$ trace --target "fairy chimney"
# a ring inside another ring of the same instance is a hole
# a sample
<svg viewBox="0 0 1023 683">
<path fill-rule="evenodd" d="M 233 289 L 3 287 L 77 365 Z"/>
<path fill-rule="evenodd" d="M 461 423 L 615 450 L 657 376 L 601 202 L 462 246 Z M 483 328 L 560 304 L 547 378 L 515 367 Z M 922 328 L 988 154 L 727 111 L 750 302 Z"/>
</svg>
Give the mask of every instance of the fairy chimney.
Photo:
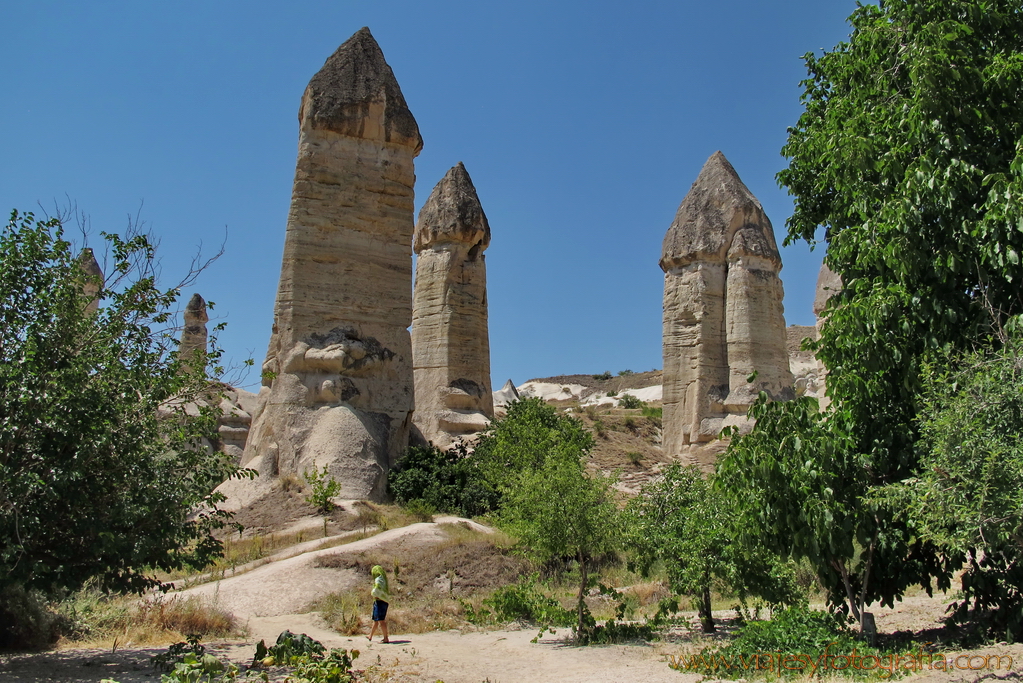
<svg viewBox="0 0 1023 683">
<path fill-rule="evenodd" d="M 195 292 L 186 306 L 184 312 L 184 325 L 179 343 L 178 350 L 179 357 L 186 368 L 190 368 L 194 365 L 200 367 L 204 366 L 204 359 L 200 357 L 207 353 L 208 334 L 206 324 L 209 321 L 206 302 L 199 294 Z"/>
<path fill-rule="evenodd" d="M 493 395 L 491 391 L 485 253 L 490 241 L 490 227 L 472 182 L 463 164 L 459 162 L 438 183 L 422 208 L 416 225 L 414 247 L 417 259 L 413 306 L 412 342 L 415 388 L 414 424 L 424 438 L 440 448 L 447 448 L 461 438 L 486 429 L 494 415 Z"/>
<path fill-rule="evenodd" d="M 342 484 L 341 497 L 382 500 L 386 491 L 386 473 L 407 446 L 413 402 L 412 352 L 408 329 L 412 321 L 412 258 L 414 159 L 423 147 L 418 126 L 381 51 L 367 27 L 340 46 L 308 84 L 299 107 L 299 150 L 272 332 L 263 372 L 262 406 L 255 415 L 242 463 L 264 475 L 297 474 L 323 466 Z"/>
<path fill-rule="evenodd" d="M 750 429 L 745 412 L 761 390 L 777 401 L 794 398 L 792 375 L 789 368 L 782 300 L 781 261 L 771 224 L 762 207 L 720 151 L 710 157 L 681 204 L 664 240 L 660 265 L 665 274 L 663 308 L 664 404 L 664 452 L 709 468 L 727 444 L 717 438 L 723 427 L 736 426 L 742 431 Z M 753 382 L 746 381 L 755 372 Z"/>
<path fill-rule="evenodd" d="M 82 289 L 83 297 L 89 299 L 84 310 L 88 313 L 97 313 L 99 305 L 99 293 L 104 285 L 104 276 L 101 268 L 91 248 L 84 248 L 78 257 L 79 265 L 82 271 Z"/>
</svg>

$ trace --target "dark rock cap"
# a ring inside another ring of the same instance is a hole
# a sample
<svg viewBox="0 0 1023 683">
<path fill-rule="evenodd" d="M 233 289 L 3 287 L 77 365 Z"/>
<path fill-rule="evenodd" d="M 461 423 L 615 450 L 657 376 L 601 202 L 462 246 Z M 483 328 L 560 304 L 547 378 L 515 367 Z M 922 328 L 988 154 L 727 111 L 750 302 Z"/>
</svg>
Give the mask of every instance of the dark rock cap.
<svg viewBox="0 0 1023 683">
<path fill-rule="evenodd" d="M 479 248 L 477 253 L 487 248 L 491 238 L 490 227 L 471 179 L 461 161 L 450 169 L 436 186 L 420 211 L 415 231 L 414 248 L 417 253 L 437 242 L 455 241 L 467 243 Z"/>
<path fill-rule="evenodd" d="M 196 292 L 190 299 L 184 310 L 184 318 L 186 326 L 208 322 L 207 306 L 205 300 Z"/>
<path fill-rule="evenodd" d="M 765 258 L 780 269 L 781 262 L 772 226 L 760 203 L 743 183 L 734 169 L 719 150 L 709 158 L 681 204 L 671 225 L 664 238 L 660 265 L 664 271 L 696 261 L 724 263 L 729 256 L 749 254 Z"/>
<path fill-rule="evenodd" d="M 313 128 L 330 130 L 346 136 L 375 139 L 413 146 L 418 154 L 423 144 L 417 124 L 405 101 L 399 86 L 380 48 L 367 27 L 363 27 L 333 53 L 307 85 L 299 113 L 300 122 L 308 121 Z M 377 105 L 380 109 L 372 110 L 370 105 Z"/>
<path fill-rule="evenodd" d="M 83 248 L 79 256 L 79 264 L 85 276 L 92 278 L 99 278 L 99 282 L 102 283 L 103 275 L 101 268 L 95 256 L 92 248 Z"/>
</svg>

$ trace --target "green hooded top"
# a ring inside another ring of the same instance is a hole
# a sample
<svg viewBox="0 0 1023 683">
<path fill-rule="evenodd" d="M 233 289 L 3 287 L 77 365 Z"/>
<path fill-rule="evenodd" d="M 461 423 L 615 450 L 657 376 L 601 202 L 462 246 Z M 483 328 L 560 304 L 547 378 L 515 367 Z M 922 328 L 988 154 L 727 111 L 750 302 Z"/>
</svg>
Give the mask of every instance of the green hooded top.
<svg viewBox="0 0 1023 683">
<path fill-rule="evenodd" d="M 374 565 L 371 570 L 371 574 L 374 578 L 373 587 L 371 593 L 372 597 L 385 602 L 389 602 L 390 598 L 388 585 L 388 581 L 385 570 L 379 565 Z"/>
</svg>

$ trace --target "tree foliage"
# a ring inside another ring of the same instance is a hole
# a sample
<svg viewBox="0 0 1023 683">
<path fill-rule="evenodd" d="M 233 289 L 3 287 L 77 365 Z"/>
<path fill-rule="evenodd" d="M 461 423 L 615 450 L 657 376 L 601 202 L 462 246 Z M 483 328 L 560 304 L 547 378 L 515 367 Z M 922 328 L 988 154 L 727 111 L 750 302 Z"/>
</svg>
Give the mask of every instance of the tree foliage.
<svg viewBox="0 0 1023 683">
<path fill-rule="evenodd" d="M 439 512 L 447 512 L 469 517 L 477 516 L 493 510 L 497 506 L 498 492 L 483 479 L 477 460 L 469 455 L 465 445 L 460 442 L 447 451 L 433 446 L 411 446 L 388 475 L 389 492 L 400 505 L 418 501 Z"/>
<path fill-rule="evenodd" d="M 216 387 L 202 366 L 188 371 L 179 363 L 169 321 L 179 291 L 158 289 L 154 274 L 154 249 L 143 234 L 125 237 L 103 233 L 111 259 L 106 285 L 97 290 L 101 308 L 92 314 L 85 309 L 92 297 L 82 293 L 88 280 L 58 219 L 42 221 L 15 212 L 0 235 L 0 459 L 0 587 L 17 585 L 49 592 L 75 588 L 96 577 L 105 588 L 140 590 L 156 583 L 151 571 L 204 566 L 221 548 L 210 532 L 225 523 L 213 487 L 239 470 L 203 440 L 216 435 Z M 217 377 L 218 351 L 207 354 L 209 373 Z"/>
<path fill-rule="evenodd" d="M 736 592 L 742 601 L 754 594 L 773 604 L 794 604 L 801 601 L 792 570 L 759 540 L 742 539 L 737 528 L 736 506 L 694 466 L 684 467 L 676 461 L 665 470 L 659 479 L 645 487 L 628 505 L 630 545 L 643 566 L 649 567 L 654 561 L 661 561 L 666 569 L 671 589 L 677 594 L 689 595 L 696 599 L 703 630 L 709 633 L 715 630 L 711 610 L 711 591 L 713 582 L 718 581 Z"/>
<path fill-rule="evenodd" d="M 981 343 L 1003 343 L 998 334 L 1007 318 L 1023 310 L 1020 285 L 1023 238 L 1023 121 L 1018 105 L 1023 89 L 1023 13 L 1015 0 L 894 0 L 858 7 L 851 17 L 852 35 L 829 53 L 804 56 L 809 74 L 802 98 L 805 109 L 782 151 L 790 163 L 778 176 L 796 200 L 786 242 L 802 238 L 815 245 L 821 227 L 828 251 L 824 261 L 842 277 L 843 289 L 830 300 L 816 353 L 828 368 L 827 391 L 832 401 L 827 417 L 814 417 L 806 401 L 753 408 L 761 420 L 750 435 L 734 441 L 724 468 L 733 485 L 757 485 L 741 472 L 745 466 L 764 475 L 761 493 L 769 507 L 753 513 L 784 549 L 813 559 L 835 600 L 890 603 L 907 586 L 935 574 L 943 585 L 946 573 L 934 546 L 921 542 L 911 521 L 879 506 L 884 488 L 917 474 L 919 429 L 916 419 L 922 367 L 930 358 Z M 781 538 L 788 525 L 791 539 Z"/>
<path fill-rule="evenodd" d="M 1023 357 L 1018 332 L 1007 336 L 1009 343 L 997 352 L 976 351 L 925 365 L 920 415 L 922 438 L 920 442 L 921 464 L 918 475 L 895 486 L 885 494 L 920 526 L 921 534 L 948 550 L 966 555 L 970 568 L 963 581 L 964 599 L 956 605 L 954 616 L 959 622 L 982 614 L 985 627 L 999 637 L 1019 640 L 1023 635 Z"/>
</svg>

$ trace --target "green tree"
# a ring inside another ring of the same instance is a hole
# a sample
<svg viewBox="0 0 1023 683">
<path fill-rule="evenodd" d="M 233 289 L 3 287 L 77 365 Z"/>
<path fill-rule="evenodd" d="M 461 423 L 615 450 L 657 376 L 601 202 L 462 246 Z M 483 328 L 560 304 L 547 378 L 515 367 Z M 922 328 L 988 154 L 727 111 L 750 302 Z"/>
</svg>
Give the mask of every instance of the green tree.
<svg viewBox="0 0 1023 683">
<path fill-rule="evenodd" d="M 96 577 L 104 588 L 139 590 L 158 584 L 151 571 L 205 566 L 222 548 L 211 532 L 224 524 L 226 513 L 217 510 L 214 487 L 239 469 L 208 446 L 207 438 L 216 438 L 216 386 L 218 351 L 207 354 L 208 367 L 183 368 L 177 357 L 169 316 L 179 291 L 156 288 L 153 246 L 139 233 L 126 239 L 104 233 L 112 263 L 106 286 L 88 280 L 57 219 L 42 221 L 15 212 L 0 235 L 0 453 L 0 589 L 14 585 L 51 593 L 77 587 Z M 102 305 L 96 312 L 85 310 L 93 295 L 82 293 L 84 284 L 92 284 Z"/>
<path fill-rule="evenodd" d="M 813 559 L 834 600 L 846 600 L 852 610 L 876 600 L 888 605 L 909 585 L 935 575 L 943 586 L 948 574 L 934 546 L 920 540 L 910 522 L 876 506 L 883 489 L 917 473 L 919 429 L 916 420 L 922 364 L 937 354 L 994 341 L 1008 316 L 1021 312 L 1019 255 L 1023 250 L 1023 117 L 1017 104 L 1023 89 L 1023 15 L 1016 0 L 895 0 L 858 7 L 851 17 L 852 35 L 829 53 L 804 56 L 809 73 L 802 98 L 805 109 L 782 150 L 790 163 L 778 178 L 796 200 L 786 242 L 801 238 L 815 245 L 821 227 L 828 251 L 824 261 L 843 278 L 843 290 L 830 300 L 816 353 L 829 369 L 827 384 L 832 401 L 827 418 L 812 418 L 806 400 L 775 407 L 758 406 L 753 412 L 801 430 L 797 435 L 763 422 L 730 447 L 732 485 L 745 483 L 742 466 L 765 473 L 764 496 L 783 505 L 754 513 L 772 534 L 789 527 L 792 538 L 780 544 Z"/>
<path fill-rule="evenodd" d="M 575 460 L 589 452 L 593 445 L 593 435 L 578 421 L 559 413 L 540 398 L 528 398 L 510 403 L 505 417 L 495 420 L 477 441 L 474 456 L 483 477 L 495 489 L 502 490 L 523 471 L 541 468 L 548 458 Z"/>
<path fill-rule="evenodd" d="M 686 467 L 677 462 L 667 468 L 658 480 L 644 487 L 640 494 L 631 500 L 628 507 L 630 539 L 629 546 L 645 568 L 658 560 L 664 563 L 673 592 L 695 598 L 703 632 L 710 633 L 715 630 L 712 614 L 711 593 L 712 583 L 716 580 L 735 590 L 743 601 L 750 595 L 758 595 L 773 604 L 794 604 L 800 601 L 792 570 L 767 549 L 757 538 L 742 544 L 736 529 L 735 505 L 694 466 Z"/>
<path fill-rule="evenodd" d="M 920 413 L 921 434 L 921 464 L 918 475 L 887 491 L 897 507 L 919 522 L 922 534 L 950 552 L 965 554 L 971 568 L 963 583 L 964 600 L 956 605 L 954 617 L 963 622 L 973 613 L 984 616 L 984 626 L 995 635 L 1011 640 L 1023 638 L 1023 355 L 1018 333 L 1008 337 L 1010 343 L 996 352 L 977 351 L 926 365 Z"/>
<path fill-rule="evenodd" d="M 621 516 L 613 496 L 613 478 L 599 475 L 586 476 L 579 456 L 562 455 L 546 459 L 540 467 L 523 469 L 505 488 L 501 518 L 506 527 L 518 538 L 522 547 L 537 560 L 545 562 L 561 558 L 571 558 L 579 565 L 580 581 L 577 600 L 577 635 L 581 640 L 591 624 L 584 600 L 590 583 L 590 566 L 597 556 L 619 549 L 622 537 Z"/>
<path fill-rule="evenodd" d="M 492 510 L 497 506 L 498 495 L 496 490 L 483 479 L 477 460 L 469 455 L 464 444 L 460 442 L 446 451 L 434 446 L 411 446 L 388 475 L 388 491 L 400 505 L 419 501 L 440 512 L 448 512 L 470 517 L 480 515 Z"/>
</svg>

